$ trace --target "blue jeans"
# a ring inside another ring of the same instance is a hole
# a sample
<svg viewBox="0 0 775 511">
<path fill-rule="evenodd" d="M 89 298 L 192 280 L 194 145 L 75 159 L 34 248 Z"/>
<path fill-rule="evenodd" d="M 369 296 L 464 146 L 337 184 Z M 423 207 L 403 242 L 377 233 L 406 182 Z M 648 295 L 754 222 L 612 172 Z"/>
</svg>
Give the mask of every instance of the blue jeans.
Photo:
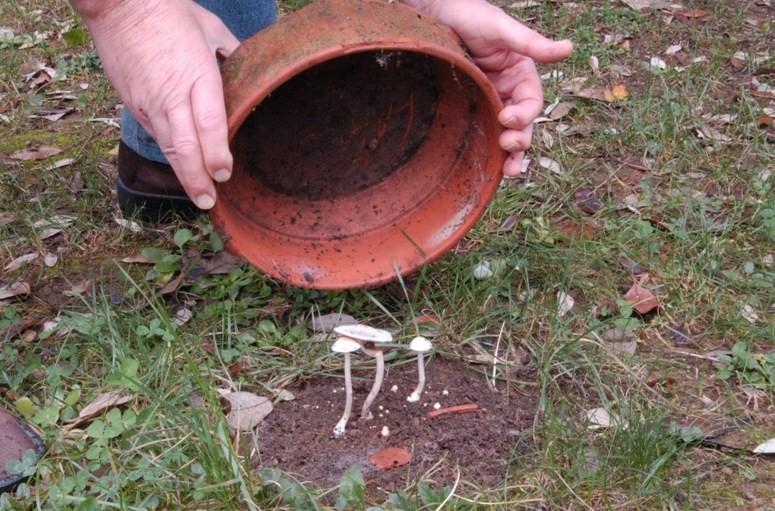
<svg viewBox="0 0 775 511">
<path fill-rule="evenodd" d="M 218 16 L 239 40 L 243 41 L 269 25 L 275 22 L 277 17 L 276 5 L 274 0 L 196 0 L 196 2 Z M 156 142 L 128 111 L 124 108 L 121 126 L 121 140 L 132 150 L 147 159 L 166 164 L 168 162 Z"/>
</svg>

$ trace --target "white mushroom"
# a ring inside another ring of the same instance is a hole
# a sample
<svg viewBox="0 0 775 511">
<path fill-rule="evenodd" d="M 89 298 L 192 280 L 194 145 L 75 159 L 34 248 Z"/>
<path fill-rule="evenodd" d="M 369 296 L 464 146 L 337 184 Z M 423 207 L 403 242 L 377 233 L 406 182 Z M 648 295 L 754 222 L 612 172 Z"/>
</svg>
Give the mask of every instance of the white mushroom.
<svg viewBox="0 0 775 511">
<path fill-rule="evenodd" d="M 432 348 L 431 342 L 426 338 L 421 336 L 417 336 L 410 343 L 410 349 L 418 354 L 418 384 L 411 394 L 407 397 L 407 401 L 411 402 L 415 402 L 419 401 L 424 388 L 425 381 L 424 360 L 424 353 L 428 351 Z"/>
<path fill-rule="evenodd" d="M 332 351 L 344 354 L 344 368 L 345 380 L 346 400 L 344 413 L 341 418 L 333 430 L 335 437 L 339 437 L 343 435 L 352 410 L 353 395 L 352 386 L 351 374 L 350 353 L 356 351 L 361 348 L 361 344 L 355 340 L 347 337 L 341 337 L 336 340 L 332 346 Z"/>
<path fill-rule="evenodd" d="M 363 350 L 367 354 L 374 357 L 376 361 L 376 373 L 374 383 L 371 390 L 364 401 L 361 413 L 361 419 L 369 420 L 373 418 L 370 408 L 372 404 L 379 392 L 384 378 L 384 360 L 383 349 L 377 345 L 381 343 L 391 342 L 393 338 L 390 332 L 378 329 L 365 325 L 360 324 L 358 325 L 342 325 L 335 328 L 334 330 L 337 334 L 354 339 L 360 342 Z"/>
</svg>

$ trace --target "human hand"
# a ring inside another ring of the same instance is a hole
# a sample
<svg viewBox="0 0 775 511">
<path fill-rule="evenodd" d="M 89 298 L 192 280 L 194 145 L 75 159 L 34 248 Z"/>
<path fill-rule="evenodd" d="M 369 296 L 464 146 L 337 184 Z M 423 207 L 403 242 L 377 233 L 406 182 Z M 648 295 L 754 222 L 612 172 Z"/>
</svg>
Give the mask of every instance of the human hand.
<svg viewBox="0 0 775 511">
<path fill-rule="evenodd" d="M 224 181 L 230 178 L 233 162 L 228 143 L 227 120 L 224 103 L 222 80 L 215 55 L 226 57 L 240 44 L 219 18 L 190 0 L 72 0 L 72 4 L 82 16 L 91 33 L 107 75 L 128 109 L 158 143 L 187 193 L 199 208 L 208 209 L 214 205 L 216 193 L 213 181 Z"/>
<path fill-rule="evenodd" d="M 497 7 L 482 0 L 402 0 L 407 4 L 437 18 L 452 28 L 463 40 L 475 62 L 486 74 L 497 90 L 504 104 L 498 118 L 505 128 L 499 141 L 502 148 L 511 153 L 504 165 L 504 175 L 513 177 L 520 175 L 525 151 L 529 146 L 532 138 L 533 122 L 543 109 L 543 95 L 541 82 L 534 62 L 550 63 L 565 59 L 573 52 L 573 44 L 569 41 L 553 41 L 528 28 Z"/>
</svg>

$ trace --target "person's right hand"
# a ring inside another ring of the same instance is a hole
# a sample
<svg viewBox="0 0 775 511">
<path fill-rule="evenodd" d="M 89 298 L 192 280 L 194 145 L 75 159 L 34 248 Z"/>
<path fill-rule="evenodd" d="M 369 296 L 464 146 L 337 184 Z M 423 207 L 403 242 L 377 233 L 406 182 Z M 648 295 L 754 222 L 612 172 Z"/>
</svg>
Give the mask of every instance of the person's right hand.
<svg viewBox="0 0 775 511">
<path fill-rule="evenodd" d="M 107 75 L 127 108 L 158 143 L 190 198 L 202 209 L 213 207 L 216 197 L 214 181 L 225 181 L 230 177 L 233 162 L 228 143 L 227 123 L 221 78 L 216 56 L 226 57 L 239 45 L 239 41 L 217 17 L 191 0 L 72 0 L 74 7 L 82 16 L 91 33 Z"/>
</svg>

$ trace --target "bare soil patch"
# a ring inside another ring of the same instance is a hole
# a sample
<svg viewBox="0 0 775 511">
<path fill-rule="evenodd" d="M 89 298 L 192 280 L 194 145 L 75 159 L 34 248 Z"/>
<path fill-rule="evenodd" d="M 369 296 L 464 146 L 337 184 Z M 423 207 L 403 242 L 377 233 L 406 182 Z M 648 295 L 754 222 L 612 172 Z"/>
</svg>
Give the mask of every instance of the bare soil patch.
<svg viewBox="0 0 775 511">
<path fill-rule="evenodd" d="M 453 485 L 458 468 L 467 481 L 490 485 L 498 484 L 519 455 L 528 451 L 532 441 L 531 431 L 537 404 L 534 387 L 519 388 L 511 385 L 507 391 L 503 380 L 498 381 L 497 390 L 488 385 L 487 376 L 460 362 L 435 357 L 427 366 L 428 381 L 420 403 L 409 403 L 406 399 L 416 384 L 417 364 L 405 364 L 388 368 L 383 389 L 373 406 L 374 418 L 369 421 L 359 420 L 360 407 L 371 385 L 368 373 L 359 370 L 354 385 L 354 412 L 344 437 L 335 438 L 332 432 L 344 409 L 344 387 L 342 378 L 316 377 L 291 390 L 297 399 L 278 405 L 259 430 L 260 456 L 254 459 L 254 465 L 277 468 L 295 474 L 304 482 L 316 487 L 327 488 L 337 484 L 346 470 L 353 465 L 359 466 L 369 487 L 392 491 L 406 487 L 408 481 L 422 480 L 423 474 L 433 471 L 433 486 Z M 408 465 L 386 470 L 380 469 L 369 460 L 370 456 L 387 447 L 398 447 L 411 452 L 412 458 Z M 443 414 L 433 419 L 427 416 L 437 402 L 442 408 L 474 402 L 478 408 L 476 412 Z M 381 435 L 384 427 L 389 431 L 387 436 Z"/>
</svg>

